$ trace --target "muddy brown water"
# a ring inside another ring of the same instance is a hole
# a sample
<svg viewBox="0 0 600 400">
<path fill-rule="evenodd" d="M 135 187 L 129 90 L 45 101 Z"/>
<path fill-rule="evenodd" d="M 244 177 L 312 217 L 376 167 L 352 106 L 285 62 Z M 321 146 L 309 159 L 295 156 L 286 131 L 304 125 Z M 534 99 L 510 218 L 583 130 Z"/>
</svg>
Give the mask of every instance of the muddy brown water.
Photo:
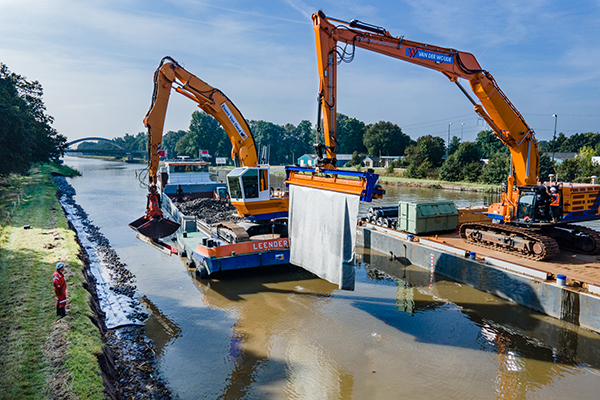
<svg viewBox="0 0 600 400">
<path fill-rule="evenodd" d="M 426 270 L 391 260 L 385 255 L 358 251 L 356 291 L 346 292 L 295 267 L 238 272 L 199 282 L 177 256 L 169 257 L 138 240 L 127 224 L 144 213 L 146 192 L 138 184 L 133 172 L 142 166 L 67 157 L 65 163 L 81 171 L 83 176 L 68 180 L 77 192 L 75 199 L 109 240 L 121 259 L 135 275 L 141 301 L 152 315 L 146 324 L 146 333 L 155 343 L 161 372 L 175 394 L 183 399 L 596 399 L 600 391 L 600 336 L 440 277 L 431 277 Z M 483 203 L 482 194 L 387 186 L 388 196 L 381 204 L 393 204 L 399 200 L 426 201 L 433 199 L 451 199 L 462 205 Z"/>
</svg>

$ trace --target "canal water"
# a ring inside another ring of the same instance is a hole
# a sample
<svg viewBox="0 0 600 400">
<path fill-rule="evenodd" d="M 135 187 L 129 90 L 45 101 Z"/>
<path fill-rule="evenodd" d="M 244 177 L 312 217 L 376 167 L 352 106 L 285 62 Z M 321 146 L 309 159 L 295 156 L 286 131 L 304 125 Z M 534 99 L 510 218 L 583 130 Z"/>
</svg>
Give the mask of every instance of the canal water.
<svg viewBox="0 0 600 400">
<path fill-rule="evenodd" d="M 138 240 L 127 224 L 144 214 L 146 190 L 139 186 L 135 173 L 143 166 L 67 157 L 65 163 L 79 170 L 84 176 L 68 179 L 77 192 L 75 199 L 108 239 L 121 259 L 135 275 L 141 301 L 151 315 L 146 324 L 147 335 L 154 340 L 162 374 L 168 380 L 171 390 L 181 399 L 589 399 L 598 398 L 600 391 L 600 336 L 534 312 L 463 285 L 430 274 L 425 270 L 389 259 L 386 255 L 364 252 L 359 249 L 355 292 L 341 291 L 333 285 L 295 267 L 240 272 L 205 281 L 197 280 L 177 256 L 168 256 Z M 453 199 L 460 205 L 483 205 L 482 194 L 396 187 L 388 187 L 387 205 L 403 200 Z"/>
</svg>

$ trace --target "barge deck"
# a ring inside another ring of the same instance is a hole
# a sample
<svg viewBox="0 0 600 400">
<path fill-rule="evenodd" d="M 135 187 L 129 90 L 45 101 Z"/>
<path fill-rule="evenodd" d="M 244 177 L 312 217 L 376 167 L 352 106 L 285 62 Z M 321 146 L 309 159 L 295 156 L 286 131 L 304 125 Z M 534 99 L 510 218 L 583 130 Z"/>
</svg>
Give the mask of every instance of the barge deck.
<svg viewBox="0 0 600 400">
<path fill-rule="evenodd" d="M 193 216 L 186 215 L 180 211 L 168 195 L 162 194 L 162 207 L 171 217 L 181 225 L 179 229 L 175 234 L 175 241 L 179 250 L 179 255 L 183 258 L 187 258 L 187 266 L 196 270 L 199 277 L 203 279 L 209 277 L 212 273 L 222 271 L 281 265 L 288 264 L 290 259 L 289 242 L 287 236 L 276 233 L 270 234 L 260 234 L 249 236 L 247 240 L 238 242 L 226 240 L 218 235 L 216 229 Z"/>
<path fill-rule="evenodd" d="M 357 245 L 367 249 L 385 254 L 400 262 L 409 263 L 427 270 L 431 273 L 431 280 L 437 274 L 502 298 L 558 319 L 575 324 L 600 334 L 600 256 L 585 255 L 563 251 L 559 257 L 549 262 L 527 260 L 516 256 L 467 244 L 462 241 L 457 233 L 448 233 L 443 235 L 418 237 L 392 229 L 360 221 L 357 232 Z M 565 275 L 567 280 L 557 279 L 559 275 Z"/>
</svg>

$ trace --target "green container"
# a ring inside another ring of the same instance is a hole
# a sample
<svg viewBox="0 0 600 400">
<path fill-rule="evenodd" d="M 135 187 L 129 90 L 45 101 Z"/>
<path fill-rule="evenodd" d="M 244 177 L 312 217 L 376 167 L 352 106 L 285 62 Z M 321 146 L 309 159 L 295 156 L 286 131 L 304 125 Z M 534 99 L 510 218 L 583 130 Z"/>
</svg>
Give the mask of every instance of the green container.
<svg viewBox="0 0 600 400">
<path fill-rule="evenodd" d="M 458 225 L 458 212 L 453 201 L 440 201 L 438 202 L 419 203 L 403 202 L 399 202 L 398 227 L 399 230 L 414 234 L 422 234 L 436 232 L 450 231 L 456 229 Z"/>
</svg>

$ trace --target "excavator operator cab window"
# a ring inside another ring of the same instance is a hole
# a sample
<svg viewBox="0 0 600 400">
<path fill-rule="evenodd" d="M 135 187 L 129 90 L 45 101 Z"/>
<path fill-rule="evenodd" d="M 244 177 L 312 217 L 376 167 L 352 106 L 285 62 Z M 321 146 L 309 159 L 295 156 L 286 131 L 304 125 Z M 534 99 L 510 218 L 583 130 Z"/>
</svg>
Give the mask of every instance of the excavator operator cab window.
<svg viewBox="0 0 600 400">
<path fill-rule="evenodd" d="M 534 217 L 535 195 L 534 193 L 527 193 L 520 196 L 517 211 L 517 219 L 521 221 L 528 222 L 533 221 Z"/>
<path fill-rule="evenodd" d="M 238 175 L 239 170 L 235 169 L 227 176 L 227 180 L 229 192 L 232 199 L 243 199 L 242 190 L 242 186 L 241 188 L 239 173 Z"/>
<path fill-rule="evenodd" d="M 244 194 L 244 199 L 251 199 L 259 197 L 259 174 L 257 169 L 248 169 L 241 177 Z"/>
<path fill-rule="evenodd" d="M 229 185 L 229 189 L 231 196 L 231 198 L 238 199 L 238 198 L 242 198 L 241 186 L 239 182 L 239 178 L 237 177 L 229 177 L 228 180 Z"/>
</svg>

